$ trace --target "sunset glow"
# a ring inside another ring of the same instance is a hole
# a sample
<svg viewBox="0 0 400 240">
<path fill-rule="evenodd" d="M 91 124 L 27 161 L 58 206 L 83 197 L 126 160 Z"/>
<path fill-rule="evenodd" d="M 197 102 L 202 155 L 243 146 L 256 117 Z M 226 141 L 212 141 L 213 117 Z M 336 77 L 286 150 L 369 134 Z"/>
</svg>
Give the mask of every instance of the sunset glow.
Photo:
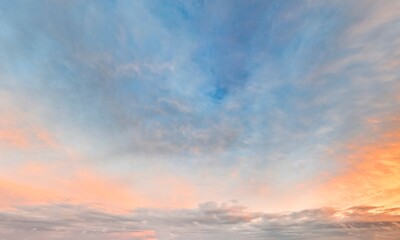
<svg viewBox="0 0 400 240">
<path fill-rule="evenodd" d="M 71 240 L 248 240 L 399 240 L 400 234 L 400 0 L 242 0 L 184 0 L 159 1 L 153 0 L 0 0 L 0 240 L 39 240 L 48 239 Z"/>
</svg>

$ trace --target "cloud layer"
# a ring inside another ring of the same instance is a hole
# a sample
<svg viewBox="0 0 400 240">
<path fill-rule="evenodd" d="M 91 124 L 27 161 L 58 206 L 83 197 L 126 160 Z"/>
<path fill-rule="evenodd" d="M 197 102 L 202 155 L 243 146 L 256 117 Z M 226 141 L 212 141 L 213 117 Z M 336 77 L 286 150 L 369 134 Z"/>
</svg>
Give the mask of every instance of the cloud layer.
<svg viewBox="0 0 400 240">
<path fill-rule="evenodd" d="M 3 238 L 12 240 L 17 239 L 29 239 L 33 240 L 46 238 L 57 239 L 148 239 L 202 239 L 206 238 L 217 239 L 269 239 L 273 240 L 288 239 L 343 239 L 347 240 L 356 239 L 395 239 L 400 233 L 400 210 L 368 206 L 362 206 L 341 210 L 330 208 L 313 209 L 296 212 L 288 212 L 272 214 L 248 211 L 245 207 L 232 203 L 219 204 L 214 202 L 207 202 L 193 209 L 178 209 L 172 210 L 150 209 L 138 209 L 128 214 L 113 214 L 89 208 L 82 205 L 62 205 L 22 206 L 8 212 L 1 212 L 1 231 Z"/>
</svg>

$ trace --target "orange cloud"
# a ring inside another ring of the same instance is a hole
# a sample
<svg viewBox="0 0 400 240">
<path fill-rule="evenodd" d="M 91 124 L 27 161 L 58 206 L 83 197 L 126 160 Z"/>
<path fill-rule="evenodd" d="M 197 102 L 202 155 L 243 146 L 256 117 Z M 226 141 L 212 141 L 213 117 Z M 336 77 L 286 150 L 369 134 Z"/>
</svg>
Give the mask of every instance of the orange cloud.
<svg viewBox="0 0 400 240">
<path fill-rule="evenodd" d="M 350 153 L 341 160 L 348 167 L 338 175 L 332 179 L 319 190 L 323 198 L 327 200 L 327 204 L 332 205 L 346 206 L 351 205 L 367 205 L 396 206 L 400 206 L 400 117 L 386 119 L 368 119 L 371 129 L 378 129 L 373 139 L 360 139 L 349 144 Z M 385 126 L 382 128 L 376 125 Z"/>
<path fill-rule="evenodd" d="M 131 232 L 129 235 L 135 238 L 146 239 L 154 239 L 156 236 L 156 232 L 153 230 L 143 230 L 141 231 Z"/>
<path fill-rule="evenodd" d="M 20 130 L 5 129 L 1 129 L 3 130 L 0 130 L 0 142 L 6 145 L 11 146 L 18 148 L 22 148 L 22 149 L 30 147 L 30 146 L 27 134 L 24 132 Z"/>
<path fill-rule="evenodd" d="M 6 179 L 0 179 L 0 208 L 3 209 L 10 208 L 16 205 L 27 204 L 36 204 L 54 201 L 60 198 L 62 195 L 55 193 L 57 192 L 50 191 L 44 187 L 42 187 L 14 180 Z"/>
<path fill-rule="evenodd" d="M 48 174 L 50 170 L 50 166 L 45 165 L 45 164 L 34 162 L 26 162 L 20 167 L 19 172 L 21 174 L 25 176 L 37 177 L 44 174 Z"/>
<path fill-rule="evenodd" d="M 130 232 L 125 232 L 107 233 L 103 233 L 105 234 L 112 239 L 125 240 L 156 240 L 159 238 L 156 238 L 156 232 L 153 230 L 136 230 L 138 231 Z"/>
<path fill-rule="evenodd" d="M 87 168 L 80 167 L 78 171 L 73 170 L 78 166 L 73 166 L 66 163 L 47 165 L 32 162 L 28 162 L 16 169 L 9 169 L 13 172 L 13 176 L 0 179 L 0 208 L 9 208 L 17 205 L 26 204 L 46 204 L 50 202 L 57 203 L 55 202 L 81 204 L 88 204 L 94 207 L 99 207 L 111 211 L 125 211 L 146 202 L 137 195 L 133 189 L 121 180 L 100 174 Z"/>
<path fill-rule="evenodd" d="M 101 173 L 94 168 L 88 165 L 83 166 L 81 162 L 75 161 L 65 161 L 49 163 L 40 163 L 36 161 L 26 161 L 16 166 L 9 167 L 0 181 L 0 208 L 9 208 L 17 205 L 32 204 L 64 203 L 73 204 L 82 204 L 112 212 L 125 212 L 134 208 L 139 207 L 172 208 L 180 208 L 196 206 L 197 200 L 194 188 L 187 179 L 159 172 L 156 177 L 152 176 L 147 178 L 143 176 L 127 176 L 123 177 Z"/>
<path fill-rule="evenodd" d="M 137 207 L 146 201 L 137 194 L 132 188 L 122 181 L 108 176 L 97 174 L 93 171 L 87 169 L 85 170 L 80 170 L 74 174 L 74 178 L 63 181 L 60 181 L 62 187 L 67 191 L 65 197 L 65 198 L 74 203 L 88 203 L 97 205 L 107 209 L 108 210 L 128 210 L 134 207 Z"/>
<path fill-rule="evenodd" d="M 44 147 L 57 147 L 57 143 L 52 135 L 49 130 L 42 126 L 30 116 L 22 112 L 18 111 L 14 111 L 11 113 L 4 113 L 0 115 L 0 147 L 4 147 L 9 149 L 13 148 L 17 150 L 27 150 L 35 148 Z"/>
</svg>

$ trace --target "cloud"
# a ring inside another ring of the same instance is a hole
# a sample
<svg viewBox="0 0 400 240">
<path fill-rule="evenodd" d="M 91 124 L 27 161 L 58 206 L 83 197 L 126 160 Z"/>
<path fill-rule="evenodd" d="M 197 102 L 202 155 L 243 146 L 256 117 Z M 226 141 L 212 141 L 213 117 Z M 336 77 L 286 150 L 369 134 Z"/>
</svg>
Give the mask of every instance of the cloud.
<svg viewBox="0 0 400 240">
<path fill-rule="evenodd" d="M 22 186 L 31 186 L 31 182 L 52 180 L 54 176 L 31 179 L 13 172 L 28 159 L 44 164 L 65 161 L 66 169 L 71 169 L 67 160 L 76 159 L 72 167 L 123 178 L 142 189 L 134 194 L 130 186 L 114 196 L 108 194 L 108 189 L 118 186 L 112 181 L 80 176 L 85 186 L 98 186 L 85 194 L 85 199 L 92 201 L 102 198 L 111 204 L 118 195 L 130 204 L 132 194 L 155 196 L 151 200 L 154 205 L 172 202 L 187 206 L 212 199 L 220 200 L 239 199 L 257 209 L 299 209 L 316 206 L 340 204 L 323 197 L 316 189 L 326 183 L 336 190 L 335 177 L 353 198 L 353 192 L 363 196 L 356 179 L 377 174 L 381 189 L 393 184 L 385 181 L 385 172 L 393 172 L 387 165 L 374 173 L 373 161 L 359 168 L 367 173 L 362 173 L 353 165 L 346 174 L 347 162 L 337 160 L 347 153 L 346 143 L 356 144 L 360 139 L 373 139 L 380 136 L 379 132 L 372 131 L 368 119 L 378 120 L 399 110 L 398 58 L 399 54 L 398 5 L 395 1 L 378 2 L 374 1 L 253 1 L 249 3 L 226 1 L 207 2 L 199 1 L 98 1 L 86 2 L 75 1 L 7 2 L 0 10 L 0 91 L 1 111 L 16 109 L 23 111 L 15 126 L 0 124 L 0 140 L 6 145 L 7 153 L 1 156 L 1 170 Z M 84 192 L 78 182 L 66 183 L 67 189 Z M 372 153 L 368 145 L 360 144 L 360 149 Z M 32 151 L 20 151 L 25 146 L 34 146 Z M 370 193 L 372 183 L 363 189 Z M 159 173 L 168 177 L 165 184 Z M 59 144 L 55 150 L 46 145 Z M 64 172 L 57 170 L 62 180 Z M 398 191 L 392 188 L 394 197 Z M 182 193 L 184 200 L 177 199 Z"/>
<path fill-rule="evenodd" d="M 362 206 L 341 210 L 326 208 L 271 214 L 260 212 L 252 212 L 242 206 L 231 203 L 218 204 L 214 202 L 207 202 L 193 209 L 176 209 L 172 210 L 152 209 L 137 209 L 128 214 L 113 214 L 89 208 L 83 205 L 69 205 L 61 204 L 57 205 L 27 206 L 21 206 L 11 211 L 1 213 L 1 235 L 7 239 L 13 240 L 23 236 L 33 240 L 48 237 L 62 239 L 121 239 L 202 239 L 206 238 L 219 239 L 302 239 L 373 239 L 378 236 L 382 239 L 394 240 L 400 231 L 400 217 L 398 209 L 388 209 L 380 207 Z"/>
<path fill-rule="evenodd" d="M 61 202 L 79 204 L 84 203 L 93 206 L 100 206 L 106 209 L 116 211 L 124 211 L 134 206 L 149 206 L 148 195 L 143 196 L 137 193 L 133 187 L 126 183 L 121 178 L 117 178 L 87 169 L 81 167 L 77 170 L 73 162 L 68 162 L 64 164 L 48 164 L 44 166 L 27 161 L 15 169 L 9 166 L 8 171 L 1 170 L 3 175 L 0 179 L 0 193 L 2 197 L 0 201 L 0 208 L 2 209 L 17 205 L 40 204 L 44 204 L 54 202 Z"/>
<path fill-rule="evenodd" d="M 350 140 L 342 146 L 343 150 L 339 150 L 342 154 L 336 156 L 338 162 L 341 162 L 344 167 L 325 184 L 323 184 L 319 193 L 321 198 L 330 199 L 326 202 L 331 204 L 335 203 L 338 206 L 347 206 L 350 204 L 377 204 L 392 207 L 398 206 L 399 202 L 400 185 L 399 181 L 400 171 L 400 119 L 398 115 L 390 115 L 382 118 L 370 119 L 366 120 L 370 130 L 370 136 L 361 135 Z"/>
</svg>

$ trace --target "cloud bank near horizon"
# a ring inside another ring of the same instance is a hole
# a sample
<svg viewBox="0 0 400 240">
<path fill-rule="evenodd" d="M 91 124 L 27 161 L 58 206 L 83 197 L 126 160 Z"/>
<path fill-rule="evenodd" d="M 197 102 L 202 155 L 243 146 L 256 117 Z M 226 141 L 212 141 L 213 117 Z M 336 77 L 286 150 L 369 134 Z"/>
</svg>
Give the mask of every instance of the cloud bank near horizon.
<svg viewBox="0 0 400 240">
<path fill-rule="evenodd" d="M 7 212 L 3 211 L 0 214 L 0 231 L 4 239 L 14 240 L 23 238 L 33 240 L 46 238 L 59 239 L 108 239 L 112 238 L 123 239 L 151 240 L 162 239 L 174 240 L 189 239 L 187 240 L 209 238 L 217 240 L 228 239 L 269 239 L 273 240 L 288 239 L 305 239 L 309 240 L 318 239 L 344 239 L 348 240 L 357 239 L 393 239 L 400 234 L 400 209 L 369 206 L 359 206 L 341 210 L 330 208 L 311 209 L 294 212 L 273 213 L 253 212 L 235 203 L 222 203 L 209 202 L 198 205 L 198 208 L 165 210 L 159 209 L 137 209 L 129 213 L 120 214 L 105 212 L 82 205 L 73 205 L 59 204 L 35 206 L 21 206 Z"/>
</svg>

